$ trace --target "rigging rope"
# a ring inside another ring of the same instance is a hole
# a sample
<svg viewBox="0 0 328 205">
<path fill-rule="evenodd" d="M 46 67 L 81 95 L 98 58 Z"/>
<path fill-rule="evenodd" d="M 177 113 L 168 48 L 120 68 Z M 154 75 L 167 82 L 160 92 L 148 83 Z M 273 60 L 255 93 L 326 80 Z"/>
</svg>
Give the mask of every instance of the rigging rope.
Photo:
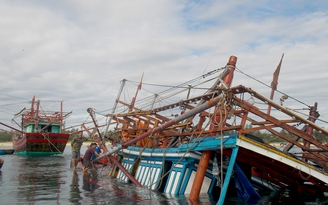
<svg viewBox="0 0 328 205">
<path fill-rule="evenodd" d="M 190 151 L 193 147 L 194 144 L 200 142 L 199 139 L 202 134 L 209 125 L 211 124 L 212 120 L 212 118 L 216 115 L 211 115 L 213 116 L 209 116 L 209 119 L 206 125 L 205 126 L 194 140 L 192 144 L 190 146 L 184 153 L 176 163 L 174 163 L 172 167 L 163 175 L 156 181 L 150 185 L 150 187 L 160 181 L 174 169 L 181 161 Z M 223 102 L 225 97 L 222 97 L 222 100 L 221 99 L 219 103 L 218 101 L 218 104 L 222 104 L 222 102 Z M 196 130 L 195 129 L 191 135 L 192 136 L 194 135 L 192 134 L 196 132 Z M 162 164 L 162 171 L 164 171 L 163 168 L 164 164 Z M 165 157 L 165 155 L 162 156 Z M 212 98 L 213 99 L 214 95 Z M 192 137 L 190 138 L 192 139 Z M 159 187 L 158 188 L 159 190 Z"/>
<path fill-rule="evenodd" d="M 239 68 L 235 67 L 237 69 L 235 70 L 246 76 L 254 80 L 267 87 L 271 88 L 271 86 L 249 75 L 241 71 Z M 285 95 L 294 100 L 310 108 L 312 106 L 310 106 L 303 102 L 283 92 L 278 90 L 279 89 L 274 90 L 278 92 L 281 94 Z"/>
</svg>

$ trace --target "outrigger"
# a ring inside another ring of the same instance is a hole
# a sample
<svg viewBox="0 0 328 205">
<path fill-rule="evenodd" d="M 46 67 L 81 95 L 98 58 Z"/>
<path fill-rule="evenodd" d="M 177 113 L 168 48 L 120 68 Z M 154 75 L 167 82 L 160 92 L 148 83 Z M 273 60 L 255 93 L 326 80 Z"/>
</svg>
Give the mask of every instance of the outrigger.
<svg viewBox="0 0 328 205">
<path fill-rule="evenodd" d="M 319 117 L 317 102 L 312 106 L 307 106 L 309 113 L 308 117 L 304 118 L 296 111 L 284 106 L 282 102 L 288 97 L 293 98 L 285 94 L 281 98 L 281 103 L 276 103 L 273 99 L 273 93 L 277 90 L 278 79 L 282 58 L 274 74 L 274 79 L 271 85 L 272 90 L 270 98 L 265 97 L 254 90 L 243 85 L 231 86 L 236 67 L 237 57 L 231 55 L 226 66 L 208 73 L 194 80 L 204 79 L 216 73 L 220 73 L 218 77 L 214 78 L 215 82 L 205 93 L 195 97 L 190 97 L 191 92 L 199 87 L 188 82 L 174 87 L 184 91 L 188 92 L 187 99 L 181 100 L 163 106 L 161 99 L 174 96 L 170 93 L 162 92 L 167 96 L 160 98 L 159 93 L 137 101 L 137 93 L 129 104 L 119 100 L 126 80 L 123 80 L 120 90 L 111 113 L 107 115 L 109 119 L 100 143 L 104 147 L 104 140 L 109 137 L 115 145 L 113 149 L 96 159 L 96 161 L 108 156 L 113 163 L 110 175 L 126 182 L 131 182 L 138 186 L 143 186 L 153 190 L 158 190 L 168 194 L 187 195 L 190 200 L 197 200 L 200 193 L 212 194 L 218 198 L 217 204 L 223 204 L 231 185 L 235 184 L 235 191 L 241 199 L 248 201 L 261 199 L 260 193 L 261 189 L 292 189 L 299 193 L 305 192 L 326 195 L 328 191 L 328 146 L 318 139 L 318 134 L 327 141 L 328 131 L 314 123 Z M 257 136 L 255 132 L 263 132 L 270 133 L 272 139 L 279 139 L 283 147 L 277 148 L 265 142 Z M 137 92 L 141 91 L 142 83 L 140 81 Z M 114 130 L 108 130 L 112 126 Z"/>
</svg>

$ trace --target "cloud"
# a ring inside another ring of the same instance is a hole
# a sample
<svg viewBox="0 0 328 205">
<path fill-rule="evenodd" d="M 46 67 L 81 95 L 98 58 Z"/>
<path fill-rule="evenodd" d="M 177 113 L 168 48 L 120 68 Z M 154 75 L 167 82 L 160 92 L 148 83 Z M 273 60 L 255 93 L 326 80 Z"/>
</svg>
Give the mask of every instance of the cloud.
<svg viewBox="0 0 328 205">
<path fill-rule="evenodd" d="M 138 82 L 144 72 L 144 83 L 176 85 L 225 65 L 230 55 L 236 55 L 238 69 L 264 83 L 271 84 L 272 76 L 283 52 L 284 58 L 278 88 L 293 95 L 310 105 L 318 99 L 322 117 L 328 118 L 325 93 L 327 72 L 326 71 L 327 60 L 324 55 L 328 49 L 327 25 L 328 19 L 327 5 L 320 1 L 308 3 L 304 1 L 299 2 L 289 1 L 261 2 L 245 1 L 240 3 L 217 1 L 119 1 L 55 1 L 15 1 L 0 2 L 0 13 L 1 39 L 5 39 L 0 46 L 0 66 L 2 87 L 0 85 L 0 122 L 9 122 L 12 116 L 27 104 L 33 95 L 42 100 L 58 101 L 63 100 L 65 111 L 73 111 L 73 115 L 67 120 L 66 125 L 80 124 L 90 119 L 85 109 L 92 107 L 103 114 L 112 108 L 122 79 L 128 79 Z M 234 85 L 244 84 L 267 94 L 270 89 L 236 71 Z M 15 104 L 24 100 L 25 104 Z"/>
</svg>

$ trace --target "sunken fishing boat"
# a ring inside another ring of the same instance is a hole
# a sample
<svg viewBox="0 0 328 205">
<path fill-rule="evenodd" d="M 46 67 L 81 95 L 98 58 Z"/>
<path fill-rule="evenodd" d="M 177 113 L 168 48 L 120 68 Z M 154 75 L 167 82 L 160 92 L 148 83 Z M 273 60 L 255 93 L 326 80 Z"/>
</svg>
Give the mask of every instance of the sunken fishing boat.
<svg viewBox="0 0 328 205">
<path fill-rule="evenodd" d="M 288 189 L 299 194 L 309 193 L 327 196 L 328 192 L 328 146 L 322 139 L 328 139 L 328 131 L 314 123 L 319 119 L 318 103 L 314 101 L 313 105 L 306 105 L 305 117 L 293 109 L 288 108 L 283 102 L 288 98 L 295 99 L 290 95 L 279 92 L 282 96 L 279 103 L 273 100 L 274 94 L 277 90 L 278 77 L 283 57 L 275 70 L 270 88 L 270 97 L 266 97 L 253 89 L 242 85 L 233 86 L 232 82 L 237 61 L 237 56 L 231 56 L 225 66 L 182 84 L 170 88 L 162 92 L 153 92 L 149 96 L 141 98 L 138 94 L 143 92 L 143 87 L 148 85 L 143 82 L 132 82 L 136 87 L 133 94 L 123 96 L 133 96 L 130 101 L 122 101 L 121 96 L 125 89 L 126 80 L 121 81 L 121 87 L 116 99 L 111 113 L 107 114 L 108 120 L 103 132 L 103 140 L 110 139 L 114 148 L 94 160 L 97 161 L 107 156 L 113 164 L 109 175 L 124 182 L 174 195 L 186 195 L 191 200 L 197 200 L 200 194 L 205 193 L 215 196 L 218 204 L 224 204 L 225 197 L 233 192 L 243 201 L 255 201 L 261 199 L 261 191 L 268 190 Z M 279 140 L 281 147 L 273 146 L 255 134 L 262 132 L 268 133 L 271 139 Z M 201 95 L 194 94 L 201 90 Z M 104 141 L 99 144 L 104 147 Z M 207 86 L 211 79 L 212 84 Z M 205 86 L 207 89 L 198 89 Z"/>
<path fill-rule="evenodd" d="M 13 134 L 12 141 L 15 154 L 19 155 L 36 156 L 47 156 L 51 155 L 62 154 L 66 146 L 70 133 L 63 133 L 63 125 L 64 121 L 71 113 L 63 112 L 63 105 L 61 100 L 60 102 L 60 106 L 58 111 L 48 111 L 43 109 L 40 103 L 41 101 L 35 99 L 35 96 L 32 97 L 30 110 L 25 108 L 15 115 L 12 121 L 16 123 L 20 128 L 20 129 L 15 128 L 1 123 L 15 131 L 15 134 Z M 17 118 L 21 119 L 17 122 L 16 120 Z"/>
</svg>

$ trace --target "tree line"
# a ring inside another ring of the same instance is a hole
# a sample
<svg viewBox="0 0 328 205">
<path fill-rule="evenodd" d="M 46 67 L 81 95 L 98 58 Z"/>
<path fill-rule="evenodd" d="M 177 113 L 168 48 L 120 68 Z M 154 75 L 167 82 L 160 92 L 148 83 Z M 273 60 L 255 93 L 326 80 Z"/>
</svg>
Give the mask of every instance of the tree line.
<svg viewBox="0 0 328 205">
<path fill-rule="evenodd" d="M 281 143 L 285 142 L 285 140 L 267 131 L 257 131 L 250 133 L 251 134 L 262 139 L 264 142 L 269 143 Z M 316 130 L 314 130 L 312 135 L 323 143 L 327 143 L 328 141 L 328 137 L 321 132 Z M 295 135 L 285 130 L 281 130 L 279 133 L 289 138 L 293 139 L 295 136 Z"/>
</svg>

